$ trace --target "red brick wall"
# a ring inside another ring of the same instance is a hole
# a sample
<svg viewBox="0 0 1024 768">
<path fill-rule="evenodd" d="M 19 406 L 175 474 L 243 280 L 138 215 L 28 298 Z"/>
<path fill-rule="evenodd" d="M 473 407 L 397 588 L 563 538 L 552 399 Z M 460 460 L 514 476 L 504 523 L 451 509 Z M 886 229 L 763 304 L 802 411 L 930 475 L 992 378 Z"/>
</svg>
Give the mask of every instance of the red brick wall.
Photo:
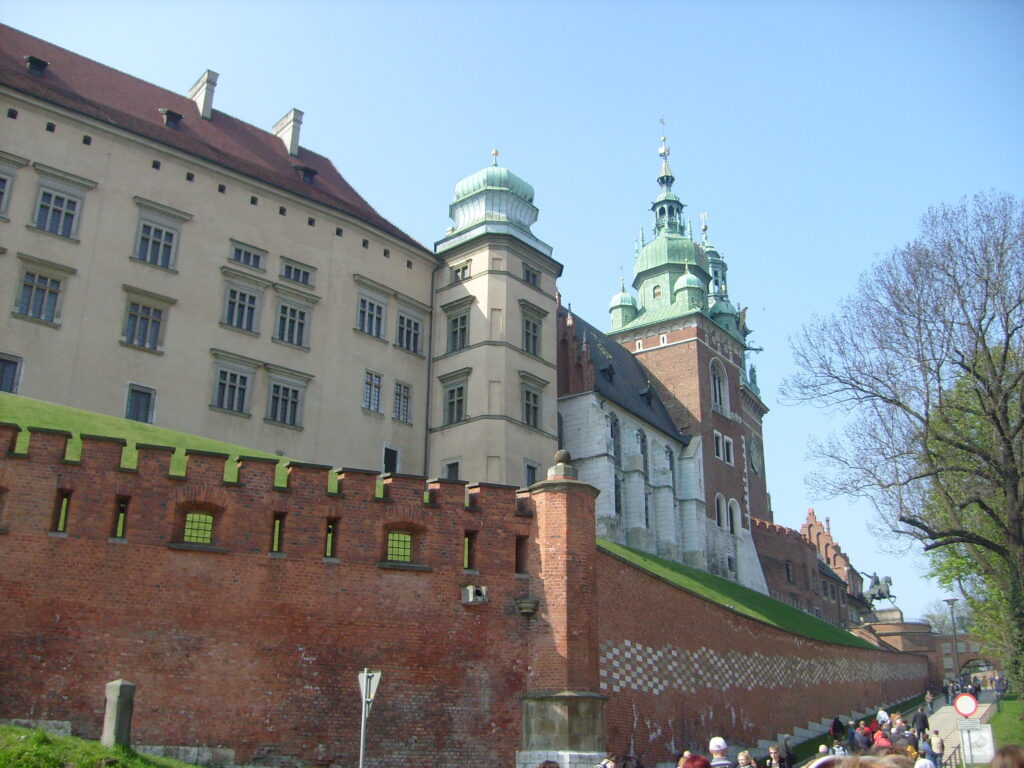
<svg viewBox="0 0 1024 768">
<path fill-rule="evenodd" d="M 814 720 L 854 710 L 865 710 L 919 693 L 928 674 L 925 657 L 834 645 L 798 637 L 721 608 L 648 575 L 603 551 L 598 558 L 598 591 L 602 597 L 599 615 L 601 692 L 610 697 L 605 710 L 610 751 L 633 749 L 647 765 L 674 758 L 684 749 L 706 751 L 709 737 L 720 734 L 732 745 L 756 746 L 759 739 L 771 739 L 781 732 L 790 732 L 798 719 Z"/>
<path fill-rule="evenodd" d="M 273 466 L 260 462 L 242 468 L 239 485 L 222 485 L 223 458 L 191 455 L 187 480 L 167 477 L 169 454 L 161 450 L 142 450 L 137 473 L 117 470 L 120 446 L 86 439 L 81 465 L 60 464 L 65 436 L 33 432 L 28 458 L 0 457 L 0 503 L 7 532 L 0 536 L 0 609 L 5 617 L 0 632 L 0 717 L 70 720 L 77 734 L 98 739 L 102 722 L 104 683 L 122 677 L 137 685 L 132 735 L 137 744 L 235 747 L 237 761 L 253 761 L 267 754 L 298 756 L 313 764 L 354 764 L 358 751 L 359 709 L 356 675 L 364 666 L 384 671 L 369 725 L 368 765 L 392 764 L 384 756 L 424 765 L 509 765 L 520 742 L 520 694 L 527 686 L 526 623 L 512 602 L 529 588 L 515 573 L 515 536 L 530 534 L 532 518 L 517 515 L 514 489 L 482 486 L 473 490 L 475 505 L 465 510 L 462 483 L 435 483 L 435 505 L 423 504 L 423 479 L 395 478 L 384 501 L 374 500 L 375 476 L 345 472 L 338 497 L 326 494 L 326 469 L 294 467 L 288 491 L 272 490 Z M 224 552 L 174 550 L 180 507 L 194 501 L 216 507 L 215 542 Z M 385 527 L 397 522 L 420 530 L 417 560 L 432 571 L 381 569 Z M 73 489 L 66 535 L 48 533 L 58 487 Z M 117 494 L 130 496 L 127 541 L 109 541 Z M 475 529 L 480 576 L 462 573 L 463 531 Z M 273 512 L 286 512 L 284 557 L 268 556 Z M 336 563 L 323 560 L 325 520 L 341 518 Z M 463 607 L 459 588 L 466 583 L 487 585 L 490 603 Z"/>
</svg>

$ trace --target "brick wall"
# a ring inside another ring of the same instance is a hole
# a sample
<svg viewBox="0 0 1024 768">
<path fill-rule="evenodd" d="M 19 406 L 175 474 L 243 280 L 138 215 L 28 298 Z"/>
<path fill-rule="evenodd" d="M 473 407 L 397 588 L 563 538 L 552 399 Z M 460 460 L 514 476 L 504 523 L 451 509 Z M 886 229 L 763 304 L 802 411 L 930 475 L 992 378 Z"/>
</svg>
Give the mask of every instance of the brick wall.
<svg viewBox="0 0 1024 768">
<path fill-rule="evenodd" d="M 344 472 L 338 495 L 327 495 L 325 468 L 293 466 L 287 491 L 273 489 L 273 465 L 262 462 L 242 466 L 237 486 L 222 484 L 223 457 L 191 454 L 187 480 L 169 477 L 167 450 L 141 449 L 137 472 L 118 470 L 119 443 L 85 439 L 81 464 L 61 463 L 66 435 L 33 431 L 28 457 L 0 457 L 0 516 L 7 533 L 0 536 L 0 603 L 4 617 L 0 638 L 0 716 L 71 721 L 76 734 L 98 739 L 102 722 L 104 683 L 122 677 L 137 685 L 133 726 L 135 743 L 153 745 L 218 745 L 234 748 L 236 762 L 256 761 L 265 756 L 294 756 L 312 764 L 354 764 L 358 751 L 359 711 L 356 675 L 364 666 L 384 671 L 369 725 L 368 765 L 386 765 L 385 754 L 423 765 L 509 765 L 519 744 L 521 693 L 527 688 L 526 623 L 513 601 L 530 590 L 530 580 L 515 576 L 516 536 L 529 536 L 533 518 L 518 514 L 514 489 L 489 486 L 470 487 L 471 508 L 464 507 L 464 483 L 432 483 L 433 504 L 423 504 L 424 480 L 398 477 L 387 482 L 385 501 L 375 498 L 375 475 Z M 169 548 L 180 539 L 181 511 L 198 506 L 215 510 L 215 550 Z M 382 567 L 385 528 L 391 524 L 416 531 L 416 558 L 423 570 Z M 66 533 L 48 533 L 59 488 L 72 490 Z M 462 572 L 463 531 L 475 529 L 479 575 Z M 268 555 L 273 512 L 286 512 L 283 555 Z M 460 586 L 481 583 L 490 589 L 490 603 L 465 607 L 460 601 Z M 125 540 L 110 539 L 118 495 L 129 499 Z M 336 559 L 323 558 L 326 519 L 340 519 Z M 11 430 L 0 427 L 0 446 L 9 444 Z M 527 554 L 536 568 L 536 549 Z"/>
<path fill-rule="evenodd" d="M 834 645 L 799 637 L 716 606 L 657 579 L 602 551 L 598 563 L 600 670 L 601 692 L 610 697 L 605 709 L 609 750 L 634 750 L 647 765 L 672 759 L 685 749 L 705 751 L 710 736 L 723 735 L 732 746 L 756 747 L 759 739 L 771 739 L 806 722 L 857 710 L 865 710 L 919 693 L 928 674 L 925 657 Z"/>
</svg>

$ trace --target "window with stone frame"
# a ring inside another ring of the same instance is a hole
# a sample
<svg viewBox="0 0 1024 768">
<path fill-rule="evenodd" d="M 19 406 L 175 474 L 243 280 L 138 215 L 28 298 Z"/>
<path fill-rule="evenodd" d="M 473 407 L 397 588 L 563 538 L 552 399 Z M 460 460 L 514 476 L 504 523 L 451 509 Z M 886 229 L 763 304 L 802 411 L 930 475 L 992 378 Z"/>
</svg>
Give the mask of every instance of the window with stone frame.
<svg viewBox="0 0 1024 768">
<path fill-rule="evenodd" d="M 398 347 L 407 351 L 417 354 L 420 352 L 420 338 L 422 322 L 420 318 L 413 317 L 400 311 L 398 318 L 396 343 Z"/>
<path fill-rule="evenodd" d="M 249 416 L 251 408 L 251 400 L 254 392 L 256 371 L 262 366 L 262 362 L 221 350 L 211 350 L 214 357 L 214 385 L 210 408 L 237 415 Z"/>
<path fill-rule="evenodd" d="M 384 322 L 386 302 L 376 297 L 360 296 L 358 300 L 357 329 L 362 332 L 375 337 L 383 338 L 385 330 Z"/>
<path fill-rule="evenodd" d="M 17 393 L 19 387 L 23 360 L 20 356 L 0 352 L 0 392 Z"/>
<path fill-rule="evenodd" d="M 126 401 L 125 418 L 144 423 L 152 423 L 154 416 L 156 404 L 156 389 L 138 384 L 129 384 Z"/>
<path fill-rule="evenodd" d="M 184 224 L 192 219 L 191 214 L 162 204 L 135 196 L 134 200 L 139 210 L 139 216 L 134 253 L 131 257 L 136 261 L 171 271 L 176 271 L 181 232 Z"/>
<path fill-rule="evenodd" d="M 381 374 L 367 370 L 364 375 L 364 380 L 362 400 L 362 409 L 378 413 L 382 412 L 381 403 L 382 378 Z"/>
<path fill-rule="evenodd" d="M 268 386 L 265 422 L 302 429 L 306 388 L 312 376 L 271 364 L 265 364 L 267 371 L 267 382 Z"/>
<path fill-rule="evenodd" d="M 71 277 L 77 274 L 77 270 L 57 263 L 18 252 L 17 258 L 21 263 L 21 274 L 13 315 L 25 319 L 30 319 L 58 327 L 62 321 L 62 311 L 67 284 Z"/>
</svg>

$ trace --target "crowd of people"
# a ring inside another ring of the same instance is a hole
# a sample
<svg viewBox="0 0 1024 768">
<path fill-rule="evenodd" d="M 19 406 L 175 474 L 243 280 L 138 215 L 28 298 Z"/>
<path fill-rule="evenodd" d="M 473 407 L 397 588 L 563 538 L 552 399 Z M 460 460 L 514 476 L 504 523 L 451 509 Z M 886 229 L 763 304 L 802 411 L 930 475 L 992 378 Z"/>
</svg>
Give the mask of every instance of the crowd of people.
<svg viewBox="0 0 1024 768">
<path fill-rule="evenodd" d="M 807 768 L 941 768 L 946 747 L 938 729 L 932 728 L 929 719 L 936 696 L 930 689 L 925 696 L 925 703 L 908 716 L 879 709 L 873 718 L 856 723 L 835 718 L 829 730 L 829 742 L 820 745 L 814 759 L 807 764 Z M 728 745 L 724 738 L 715 735 L 707 744 L 710 757 L 687 750 L 677 758 L 676 768 L 797 768 L 797 760 L 788 736 L 779 744 L 772 744 L 759 766 L 749 751 L 739 751 L 734 762 L 728 755 Z M 1024 768 L 1024 748 L 1013 745 L 999 749 L 991 765 L 995 768 Z M 613 755 L 601 761 L 596 768 L 644 768 L 640 758 L 634 755 Z M 537 768 L 560 768 L 555 761 L 544 761 Z M 942 692 L 951 700 L 957 692 L 950 686 Z"/>
</svg>

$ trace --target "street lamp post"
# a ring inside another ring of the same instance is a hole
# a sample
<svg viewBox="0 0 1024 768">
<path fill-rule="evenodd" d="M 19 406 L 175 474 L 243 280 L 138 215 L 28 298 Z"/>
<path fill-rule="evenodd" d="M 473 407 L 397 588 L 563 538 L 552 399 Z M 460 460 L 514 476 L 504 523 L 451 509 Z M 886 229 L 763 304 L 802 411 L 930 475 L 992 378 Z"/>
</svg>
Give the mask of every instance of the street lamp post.
<svg viewBox="0 0 1024 768">
<path fill-rule="evenodd" d="M 948 598 L 943 600 L 949 605 L 951 617 L 952 635 L 952 639 L 955 656 L 956 672 L 956 681 L 959 685 L 961 681 L 959 653 L 954 610 L 954 605 L 957 601 L 957 598 Z"/>
</svg>

